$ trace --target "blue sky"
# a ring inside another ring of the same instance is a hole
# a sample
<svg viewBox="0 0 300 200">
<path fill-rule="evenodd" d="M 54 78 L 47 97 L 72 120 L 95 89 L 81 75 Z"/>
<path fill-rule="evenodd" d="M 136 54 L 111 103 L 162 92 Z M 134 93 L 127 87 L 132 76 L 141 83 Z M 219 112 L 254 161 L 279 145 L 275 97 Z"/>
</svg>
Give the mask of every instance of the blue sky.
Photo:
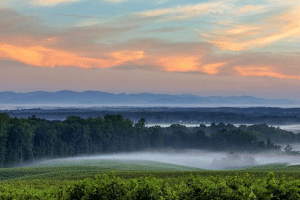
<svg viewBox="0 0 300 200">
<path fill-rule="evenodd" d="M 186 93 L 202 95 L 251 95 L 272 98 L 299 98 L 300 86 L 300 61 L 299 56 L 300 34 L 300 3 L 295 0 L 282 1 L 276 0 L 255 1 L 243 0 L 180 1 L 174 0 L 159 0 L 155 1 L 133 0 L 2 0 L 0 4 L 0 83 L 0 90 L 22 92 L 41 90 L 54 91 L 67 89 L 76 91 L 95 90 L 118 93 L 122 92 L 129 93 L 147 92 L 179 94 Z"/>
</svg>

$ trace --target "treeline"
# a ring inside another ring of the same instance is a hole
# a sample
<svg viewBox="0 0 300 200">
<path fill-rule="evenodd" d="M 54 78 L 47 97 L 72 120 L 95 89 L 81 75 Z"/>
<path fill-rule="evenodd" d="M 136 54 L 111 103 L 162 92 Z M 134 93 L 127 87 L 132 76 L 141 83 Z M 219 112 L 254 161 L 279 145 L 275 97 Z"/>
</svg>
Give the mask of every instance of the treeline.
<svg viewBox="0 0 300 200">
<path fill-rule="evenodd" d="M 149 107 L 105 107 L 103 108 L 72 108 L 50 109 L 27 109 L 4 111 L 11 116 L 15 116 L 19 118 L 26 118 L 35 115 L 40 118 L 43 118 L 51 120 L 57 119 L 64 120 L 69 116 L 79 116 L 83 118 L 87 118 L 91 117 L 95 118 L 99 117 L 103 117 L 108 114 L 121 114 L 125 117 L 130 119 L 135 122 L 142 118 L 146 119 L 148 123 L 177 123 L 181 121 L 187 123 L 198 123 L 211 124 L 212 122 L 219 123 L 221 122 L 225 123 L 248 124 L 254 124 L 263 123 L 275 125 L 292 124 L 300 124 L 300 108 L 274 108 L 262 107 L 240 108 L 227 107 L 213 108 L 195 108 Z"/>
<path fill-rule="evenodd" d="M 237 128 L 230 124 L 221 123 L 217 125 L 213 123 L 209 126 L 202 125 L 194 128 L 188 128 L 182 125 L 174 124 L 169 127 L 165 128 L 158 126 L 150 127 L 146 127 L 144 117 L 135 123 L 121 115 L 107 115 L 104 117 L 82 119 L 81 117 L 75 116 L 71 116 L 63 121 L 48 121 L 44 119 L 40 119 L 33 116 L 25 119 L 11 118 L 3 112 L 0 116 L 0 166 L 3 167 L 46 158 L 54 158 L 72 156 L 124 152 L 171 148 L 174 149 L 203 149 L 217 151 L 241 151 L 256 152 L 268 150 L 280 150 L 280 146 L 274 144 L 270 138 L 273 138 L 270 129 L 275 134 L 281 131 L 265 125 L 261 125 Z M 260 126 L 263 131 L 268 130 L 265 135 L 259 132 Z"/>
</svg>

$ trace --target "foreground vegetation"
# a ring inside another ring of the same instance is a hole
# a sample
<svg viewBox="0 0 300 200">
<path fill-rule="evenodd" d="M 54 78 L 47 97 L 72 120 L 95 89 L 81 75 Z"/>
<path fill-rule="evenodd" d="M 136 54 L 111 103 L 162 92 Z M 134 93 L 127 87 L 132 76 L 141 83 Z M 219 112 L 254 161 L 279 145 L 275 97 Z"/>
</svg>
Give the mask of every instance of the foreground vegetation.
<svg viewBox="0 0 300 200">
<path fill-rule="evenodd" d="M 126 179 L 117 176 L 112 172 L 108 174 L 97 175 L 92 178 L 87 178 L 83 180 L 77 181 L 37 179 L 29 181 L 22 180 L 5 182 L 0 182 L 0 199 L 74 199 L 139 199 L 265 199 L 300 199 L 300 181 L 292 178 L 285 178 L 285 176 L 277 178 L 273 172 L 269 172 L 264 178 L 258 178 L 248 173 L 232 175 L 226 175 L 224 178 L 219 175 L 213 176 L 203 176 L 200 174 L 185 174 L 185 176 L 159 178 L 151 175 L 144 177 Z"/>
<path fill-rule="evenodd" d="M 28 167 L 6 168 L 0 169 L 0 199 L 70 199 L 265 199 L 300 199 L 300 166 L 290 166 L 284 163 L 278 164 L 271 164 L 221 171 L 212 171 L 150 161 L 125 161 L 109 160 L 80 162 L 70 161 L 60 161 L 52 160 Z M 112 168 L 115 172 L 110 172 Z"/>
</svg>

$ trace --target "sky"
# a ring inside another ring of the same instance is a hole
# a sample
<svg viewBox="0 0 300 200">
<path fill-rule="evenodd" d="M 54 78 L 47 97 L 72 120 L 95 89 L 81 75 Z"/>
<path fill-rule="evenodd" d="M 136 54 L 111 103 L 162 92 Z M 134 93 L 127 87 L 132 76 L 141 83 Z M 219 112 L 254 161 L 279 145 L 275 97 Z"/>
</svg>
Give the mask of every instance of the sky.
<svg viewBox="0 0 300 200">
<path fill-rule="evenodd" d="M 247 95 L 268 98 L 300 99 L 300 1 L 296 0 L 230 0 L 102 0 L 0 0 L 0 91 L 28 92 L 35 91 L 56 91 L 63 90 L 84 91 L 88 90 L 118 93 L 140 93 L 144 92 L 176 94 L 194 94 L 204 96 L 232 96 Z"/>
</svg>

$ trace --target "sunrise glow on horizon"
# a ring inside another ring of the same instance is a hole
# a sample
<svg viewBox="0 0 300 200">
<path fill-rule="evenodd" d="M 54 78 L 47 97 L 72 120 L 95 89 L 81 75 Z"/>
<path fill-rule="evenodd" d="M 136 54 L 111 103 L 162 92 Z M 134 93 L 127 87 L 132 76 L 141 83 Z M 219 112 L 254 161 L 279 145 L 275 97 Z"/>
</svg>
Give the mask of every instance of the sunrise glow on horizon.
<svg viewBox="0 0 300 200">
<path fill-rule="evenodd" d="M 296 0 L 268 0 L 264 1 L 218 0 L 185 1 L 173 0 L 123 0 L 1 0 L 0 6 L 0 91 L 26 92 L 33 91 L 54 91 L 65 90 L 82 91 L 91 90 L 118 93 L 133 93 L 150 92 L 154 93 L 210 95 L 228 96 L 233 95 L 249 95 L 268 98 L 300 99 L 300 2 Z"/>
</svg>

